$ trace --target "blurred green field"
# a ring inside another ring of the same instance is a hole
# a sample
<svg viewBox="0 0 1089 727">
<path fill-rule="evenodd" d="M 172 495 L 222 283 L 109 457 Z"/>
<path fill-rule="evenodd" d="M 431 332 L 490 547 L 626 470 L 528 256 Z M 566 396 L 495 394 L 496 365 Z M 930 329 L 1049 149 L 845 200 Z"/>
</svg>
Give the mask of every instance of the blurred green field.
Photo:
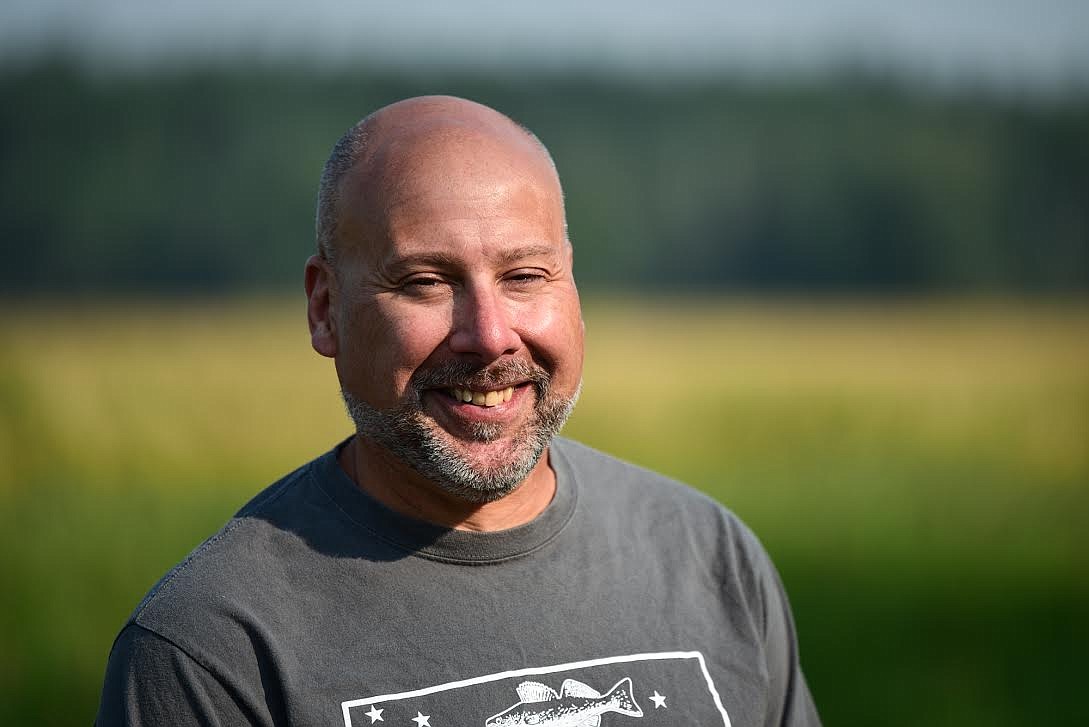
<svg viewBox="0 0 1089 727">
<path fill-rule="evenodd" d="M 759 303 L 743 301 L 611 298 L 587 301 L 588 348 L 584 395 L 565 434 L 697 485 L 730 506 L 756 529 L 779 564 L 795 607 L 807 675 L 827 725 L 1089 725 L 1089 707 L 1082 695 L 1089 642 L 1089 303 Z M 159 575 L 229 517 L 253 492 L 349 434 L 331 364 L 309 350 L 301 299 L 10 308 L 0 314 L 0 685 L 0 724 L 87 725 L 93 716 L 110 641 L 132 607 Z"/>
</svg>

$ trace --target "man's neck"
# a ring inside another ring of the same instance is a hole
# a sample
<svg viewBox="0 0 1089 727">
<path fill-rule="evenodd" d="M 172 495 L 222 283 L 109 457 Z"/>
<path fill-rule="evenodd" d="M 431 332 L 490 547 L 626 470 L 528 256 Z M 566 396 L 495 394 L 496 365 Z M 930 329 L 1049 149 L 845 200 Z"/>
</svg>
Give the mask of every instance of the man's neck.
<svg viewBox="0 0 1089 727">
<path fill-rule="evenodd" d="M 550 465 L 547 449 L 525 480 L 509 494 L 493 502 L 481 503 L 470 502 L 444 490 L 380 448 L 356 436 L 341 450 L 338 460 L 340 466 L 359 488 L 392 510 L 413 518 L 460 530 L 483 532 L 504 530 L 528 523 L 544 511 L 553 498 L 556 487 L 556 477 Z"/>
</svg>

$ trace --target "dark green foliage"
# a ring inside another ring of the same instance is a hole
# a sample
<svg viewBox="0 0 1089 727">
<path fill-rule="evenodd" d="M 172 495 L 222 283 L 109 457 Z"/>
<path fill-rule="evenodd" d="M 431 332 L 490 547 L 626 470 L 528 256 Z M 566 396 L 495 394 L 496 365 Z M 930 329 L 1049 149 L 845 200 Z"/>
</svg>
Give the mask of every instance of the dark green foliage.
<svg viewBox="0 0 1089 727">
<path fill-rule="evenodd" d="M 272 289 L 298 285 L 302 262 L 312 246 L 312 211 L 321 165 L 334 140 L 355 120 L 389 101 L 420 93 L 454 93 L 492 104 L 534 129 L 553 151 L 566 185 L 571 235 L 578 249 L 580 279 L 590 287 L 693 287 L 783 291 L 888 291 L 1083 292 L 1089 289 L 1089 100 L 1084 95 L 1061 103 L 965 94 L 955 96 L 869 79 L 759 85 L 738 80 L 645 86 L 572 78 L 501 79 L 303 72 L 282 69 L 192 71 L 153 76 L 92 78 L 55 64 L 1 77 L 0 124 L 0 287 L 9 294 L 59 292 L 133 293 Z"/>
</svg>

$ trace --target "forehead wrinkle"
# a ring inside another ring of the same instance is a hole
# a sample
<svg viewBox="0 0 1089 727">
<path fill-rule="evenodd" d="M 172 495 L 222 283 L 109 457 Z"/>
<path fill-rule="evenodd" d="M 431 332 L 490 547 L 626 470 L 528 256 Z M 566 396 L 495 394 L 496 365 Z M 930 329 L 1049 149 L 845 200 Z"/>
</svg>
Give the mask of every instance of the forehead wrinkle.
<svg viewBox="0 0 1089 727">
<path fill-rule="evenodd" d="M 417 190 L 394 196 L 384 204 L 384 212 L 388 220 L 392 218 L 394 213 L 400 208 L 418 205 L 421 199 L 431 204 L 452 201 L 470 203 L 499 202 L 511 196 L 506 184 L 503 187 L 490 192 L 475 194 L 457 194 L 452 192 L 448 194 L 439 194 L 426 190 Z M 474 205 L 469 208 L 469 213 L 462 218 L 452 219 L 486 219 L 504 216 L 501 212 L 495 211 L 495 204 L 490 205 Z"/>
</svg>

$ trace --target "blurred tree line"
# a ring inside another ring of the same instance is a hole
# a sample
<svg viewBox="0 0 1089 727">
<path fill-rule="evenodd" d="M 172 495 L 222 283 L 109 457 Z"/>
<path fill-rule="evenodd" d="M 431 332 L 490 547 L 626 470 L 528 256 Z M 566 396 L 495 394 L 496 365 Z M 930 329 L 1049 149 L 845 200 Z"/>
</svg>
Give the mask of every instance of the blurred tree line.
<svg viewBox="0 0 1089 727">
<path fill-rule="evenodd" d="M 421 93 L 453 93 L 491 104 L 532 128 L 552 150 L 566 187 L 571 236 L 578 252 L 577 274 L 585 287 L 701 288 L 734 291 L 1076 293 L 1089 292 L 1089 94 L 1047 99 L 923 88 L 863 74 L 817 82 L 717 80 L 645 84 L 576 77 L 494 77 L 301 70 L 284 67 L 223 68 L 139 74 L 90 74 L 60 62 L 0 74 L 0 288 L 5 295 L 171 293 L 271 290 L 300 285 L 302 262 L 312 248 L 313 205 L 320 168 L 335 139 L 358 118 L 389 101 Z"/>
</svg>

